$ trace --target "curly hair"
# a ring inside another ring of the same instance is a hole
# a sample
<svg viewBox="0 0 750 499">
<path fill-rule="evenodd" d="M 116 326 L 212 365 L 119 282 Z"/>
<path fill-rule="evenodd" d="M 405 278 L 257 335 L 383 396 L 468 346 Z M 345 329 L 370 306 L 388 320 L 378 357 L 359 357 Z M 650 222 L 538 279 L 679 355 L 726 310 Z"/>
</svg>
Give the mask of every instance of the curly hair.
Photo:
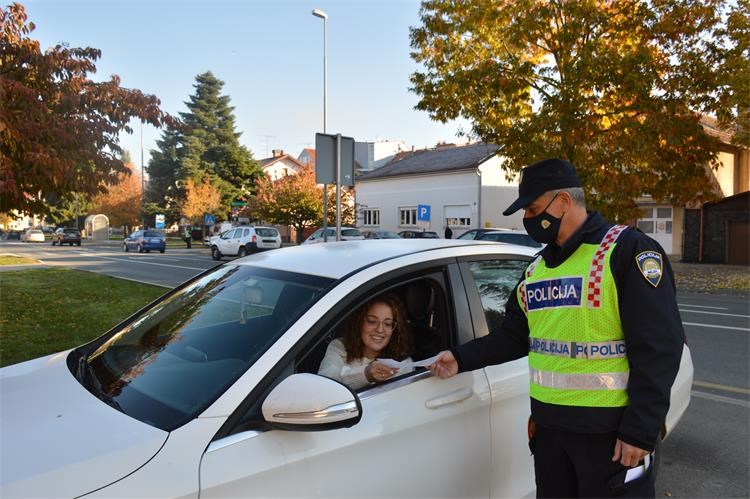
<svg viewBox="0 0 750 499">
<path fill-rule="evenodd" d="M 390 358 L 401 361 L 411 354 L 413 346 L 412 336 L 409 329 L 405 308 L 400 299 L 395 294 L 387 293 L 370 299 L 348 318 L 342 339 L 347 353 L 347 362 L 355 361 L 364 357 L 364 346 L 361 333 L 361 326 L 370 308 L 377 303 L 382 303 L 389 306 L 396 322 L 396 327 L 393 331 L 389 342 L 381 352 L 381 358 Z"/>
</svg>

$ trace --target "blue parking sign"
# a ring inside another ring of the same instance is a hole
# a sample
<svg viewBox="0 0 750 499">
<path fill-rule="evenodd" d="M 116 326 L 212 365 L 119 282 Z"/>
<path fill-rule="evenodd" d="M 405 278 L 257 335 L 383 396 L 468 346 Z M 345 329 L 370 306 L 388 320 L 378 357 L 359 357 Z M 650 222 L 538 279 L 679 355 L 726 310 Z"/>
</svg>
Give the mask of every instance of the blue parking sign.
<svg viewBox="0 0 750 499">
<path fill-rule="evenodd" d="M 419 204 L 417 210 L 417 221 L 424 222 L 430 222 L 430 205 L 425 205 Z"/>
</svg>

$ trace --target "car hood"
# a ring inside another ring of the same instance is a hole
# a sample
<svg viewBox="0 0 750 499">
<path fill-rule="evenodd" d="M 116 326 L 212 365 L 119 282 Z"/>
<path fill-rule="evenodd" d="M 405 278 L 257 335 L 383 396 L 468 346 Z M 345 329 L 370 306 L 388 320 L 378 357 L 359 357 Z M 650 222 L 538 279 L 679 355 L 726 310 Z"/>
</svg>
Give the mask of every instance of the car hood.
<svg viewBox="0 0 750 499">
<path fill-rule="evenodd" d="M 0 482 L 0 497 L 73 497 L 93 491 L 120 479 L 140 467 L 159 451 L 169 434 L 132 418 L 106 404 L 87 391 L 71 374 L 66 363 L 67 351 L 0 369 Z"/>
</svg>

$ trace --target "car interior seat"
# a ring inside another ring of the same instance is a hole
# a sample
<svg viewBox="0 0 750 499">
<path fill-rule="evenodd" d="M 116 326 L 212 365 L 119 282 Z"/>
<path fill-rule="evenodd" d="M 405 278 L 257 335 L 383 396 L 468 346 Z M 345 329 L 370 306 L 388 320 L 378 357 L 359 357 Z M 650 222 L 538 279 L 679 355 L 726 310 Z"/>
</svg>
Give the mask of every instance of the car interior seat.
<svg viewBox="0 0 750 499">
<path fill-rule="evenodd" d="M 439 352 L 444 347 L 443 335 L 441 335 L 435 306 L 436 294 L 433 286 L 426 278 L 406 284 L 403 291 L 403 297 L 407 311 L 409 324 L 414 340 L 414 351 L 411 358 L 418 360 L 426 359 Z"/>
</svg>

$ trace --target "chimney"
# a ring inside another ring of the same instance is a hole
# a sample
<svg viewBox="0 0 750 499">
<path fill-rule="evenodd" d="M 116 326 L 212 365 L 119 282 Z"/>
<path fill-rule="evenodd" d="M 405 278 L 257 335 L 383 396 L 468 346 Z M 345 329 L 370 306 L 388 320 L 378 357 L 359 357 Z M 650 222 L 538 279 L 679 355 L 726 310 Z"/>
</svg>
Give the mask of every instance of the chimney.
<svg viewBox="0 0 750 499">
<path fill-rule="evenodd" d="M 283 150 L 281 149 L 274 149 L 272 150 L 273 156 L 273 158 L 277 158 L 283 156 L 284 154 Z"/>
</svg>

